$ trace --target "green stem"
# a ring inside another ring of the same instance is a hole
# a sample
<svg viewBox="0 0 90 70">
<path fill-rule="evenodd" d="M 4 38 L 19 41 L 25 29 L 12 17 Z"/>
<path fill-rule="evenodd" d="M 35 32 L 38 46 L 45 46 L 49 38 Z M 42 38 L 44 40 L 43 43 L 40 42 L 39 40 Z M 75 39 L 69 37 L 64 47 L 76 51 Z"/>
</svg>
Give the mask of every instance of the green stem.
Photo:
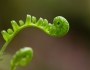
<svg viewBox="0 0 90 70">
<path fill-rule="evenodd" d="M 0 55 L 3 53 L 7 46 L 10 42 L 12 40 L 7 41 L 9 42 L 5 42 L 5 43 L 2 47 L 0 51 Z"/>
</svg>

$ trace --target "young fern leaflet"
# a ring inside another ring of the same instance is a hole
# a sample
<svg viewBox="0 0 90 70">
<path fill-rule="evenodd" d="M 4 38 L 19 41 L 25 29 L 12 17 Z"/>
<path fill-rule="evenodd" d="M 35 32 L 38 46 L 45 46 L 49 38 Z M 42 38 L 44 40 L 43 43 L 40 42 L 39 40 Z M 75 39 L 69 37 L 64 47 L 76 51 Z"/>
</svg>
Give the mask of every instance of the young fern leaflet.
<svg viewBox="0 0 90 70">
<path fill-rule="evenodd" d="M 53 23 L 51 24 L 52 23 L 48 23 L 47 19 L 45 19 L 41 18 L 37 21 L 36 17 L 32 16 L 31 18 L 31 15 L 27 15 L 25 24 L 21 19 L 19 22 L 19 26 L 16 21 L 12 20 L 14 21 L 11 21 L 11 26 L 12 24 L 13 29 L 9 28 L 7 31 L 3 30 L 1 32 L 3 37 L 6 42 L 5 43 L 1 49 L 0 51 L 0 55 L 3 54 L 7 46 L 16 34 L 20 31 L 25 28 L 30 27 L 32 26 L 40 29 L 46 33 L 47 34 L 54 37 L 61 37 L 66 34 L 69 30 L 69 24 L 67 20 L 63 17 L 62 16 L 58 16 L 53 19 Z M 23 54 L 26 55 L 23 53 L 25 52 L 26 53 L 27 53 L 26 50 L 25 50 L 26 51 L 22 52 L 21 51 L 23 49 L 23 50 L 26 49 L 27 49 L 27 48 L 23 48 L 22 49 L 20 50 L 18 51 L 17 52 L 14 56 L 12 60 L 11 61 L 11 70 L 15 70 L 13 69 L 17 66 L 18 62 L 19 61 L 15 61 L 19 58 L 21 58 L 18 56 L 23 56 Z M 32 54 L 32 50 L 27 50 L 28 51 L 30 52 L 30 55 L 34 55 Z M 30 49 L 32 48 L 28 48 L 28 49 Z M 31 59 L 32 57 L 29 58 Z M 27 57 L 29 57 L 28 55 Z M 58 24 L 59 23 L 61 24 Z"/>
</svg>

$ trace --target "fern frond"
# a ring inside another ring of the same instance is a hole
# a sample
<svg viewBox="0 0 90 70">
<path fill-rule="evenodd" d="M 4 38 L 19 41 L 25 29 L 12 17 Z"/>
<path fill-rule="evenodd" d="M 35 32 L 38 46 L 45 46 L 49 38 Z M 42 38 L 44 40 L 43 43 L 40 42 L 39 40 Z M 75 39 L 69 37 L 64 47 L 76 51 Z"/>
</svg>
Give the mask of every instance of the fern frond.
<svg viewBox="0 0 90 70">
<path fill-rule="evenodd" d="M 69 24 L 67 20 L 63 17 L 62 16 L 58 16 L 53 19 L 53 23 L 51 24 L 52 23 L 48 23 L 47 19 L 39 18 L 37 21 L 36 17 L 32 16 L 31 18 L 31 15 L 27 15 L 25 23 L 21 20 L 20 20 L 18 25 L 17 22 L 13 20 L 11 21 L 12 29 L 10 28 L 5 31 L 6 30 L 2 30 L 1 32 L 3 37 L 6 42 L 5 43 L 1 49 L 0 51 L 0 55 L 3 54 L 3 53 L 5 50 L 7 46 L 16 34 L 20 31 L 25 28 L 30 27 L 32 26 L 40 29 L 46 33 L 47 34 L 54 37 L 61 37 L 66 34 L 69 30 Z M 20 63 L 22 65 L 26 65 L 29 61 L 29 59 L 31 59 L 33 55 L 33 52 L 31 48 L 26 48 L 28 47 L 24 48 L 20 49 L 22 50 L 17 51 L 15 55 L 14 55 L 12 60 L 11 61 L 11 70 L 15 70 L 16 66 Z"/>
<path fill-rule="evenodd" d="M 64 35 L 68 32 L 69 28 L 69 23 L 68 22 L 64 17 L 60 16 L 55 17 L 52 24 L 50 23 L 48 23 L 47 19 L 40 18 L 37 22 L 36 19 L 36 17 L 32 16 L 31 18 L 31 15 L 27 15 L 26 22 L 25 23 L 21 20 L 19 21 L 19 25 L 15 22 L 17 21 L 12 20 L 14 21 L 11 21 L 11 22 L 13 29 L 14 30 L 10 29 L 9 30 L 8 32 L 4 31 L 1 32 L 5 41 L 8 41 L 10 39 L 21 30 L 24 28 L 31 26 L 37 27 L 38 28 L 42 30 L 48 34 L 48 35 L 56 37 L 60 37 Z M 59 23 L 61 24 L 58 24 Z"/>
</svg>

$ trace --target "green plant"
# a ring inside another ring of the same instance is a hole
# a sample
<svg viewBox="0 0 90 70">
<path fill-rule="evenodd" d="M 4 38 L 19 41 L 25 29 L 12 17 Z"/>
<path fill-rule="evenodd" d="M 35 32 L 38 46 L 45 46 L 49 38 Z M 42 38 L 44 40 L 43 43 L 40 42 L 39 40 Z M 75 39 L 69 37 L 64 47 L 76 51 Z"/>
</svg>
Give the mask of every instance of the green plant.
<svg viewBox="0 0 90 70">
<path fill-rule="evenodd" d="M 6 42 L 5 43 L 1 49 L 0 51 L 0 55 L 2 55 L 4 52 L 7 46 L 16 34 L 23 29 L 29 27 L 34 26 L 32 27 L 36 27 L 42 30 L 47 34 L 51 36 L 57 37 L 61 37 L 66 34 L 69 30 L 69 26 L 68 22 L 64 17 L 60 16 L 55 17 L 52 24 L 50 23 L 48 23 L 47 19 L 43 19 L 41 18 L 37 21 L 36 17 L 32 16 L 32 17 L 29 15 L 27 15 L 25 24 L 21 19 L 19 22 L 19 26 L 14 20 L 12 21 L 11 22 L 13 29 L 13 30 L 10 28 L 6 30 L 8 31 L 2 30 L 1 32 L 3 37 Z M 17 65 L 19 64 L 23 66 L 24 66 L 31 60 L 33 56 L 33 52 L 32 48 L 28 47 L 24 47 L 26 48 L 22 48 L 18 51 L 16 53 L 13 57 L 10 63 L 11 66 L 10 70 L 15 70 Z"/>
</svg>

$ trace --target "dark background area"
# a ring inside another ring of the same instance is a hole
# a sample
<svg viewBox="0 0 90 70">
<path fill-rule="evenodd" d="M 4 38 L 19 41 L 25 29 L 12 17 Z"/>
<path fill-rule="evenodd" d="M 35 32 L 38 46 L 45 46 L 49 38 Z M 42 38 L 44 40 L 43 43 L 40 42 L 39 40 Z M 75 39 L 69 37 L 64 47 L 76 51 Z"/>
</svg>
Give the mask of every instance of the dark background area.
<svg viewBox="0 0 90 70">
<path fill-rule="evenodd" d="M 38 29 L 33 27 L 27 28 L 19 32 L 10 43 L 5 51 L 8 54 L 1 57 L 2 58 L 5 60 L 1 61 L 0 62 L 0 70 L 9 70 L 9 63 L 12 56 L 16 51 L 25 46 L 29 46 L 33 48 L 34 52 L 34 56 L 31 62 L 25 67 L 21 67 L 19 66 L 17 70 L 55 70 L 90 70 L 90 0 L 9 0 L 3 1 L 5 0 L 0 0 L 0 30 L 6 29 L 4 30 L 6 30 L 11 27 L 10 21 L 13 20 L 14 20 L 18 23 L 19 20 L 23 20 L 25 21 L 27 13 L 38 18 L 37 19 L 41 18 L 39 17 L 45 18 L 51 23 L 53 22 L 53 18 L 57 16 L 61 16 L 65 17 L 68 21 L 70 25 L 70 29 L 68 33 L 64 36 L 60 38 L 55 38 L 50 36 L 46 34 L 42 31 Z M 1 33 L 0 36 L 0 44 L 1 48 L 2 46 L 5 42 L 3 39 Z"/>
</svg>

